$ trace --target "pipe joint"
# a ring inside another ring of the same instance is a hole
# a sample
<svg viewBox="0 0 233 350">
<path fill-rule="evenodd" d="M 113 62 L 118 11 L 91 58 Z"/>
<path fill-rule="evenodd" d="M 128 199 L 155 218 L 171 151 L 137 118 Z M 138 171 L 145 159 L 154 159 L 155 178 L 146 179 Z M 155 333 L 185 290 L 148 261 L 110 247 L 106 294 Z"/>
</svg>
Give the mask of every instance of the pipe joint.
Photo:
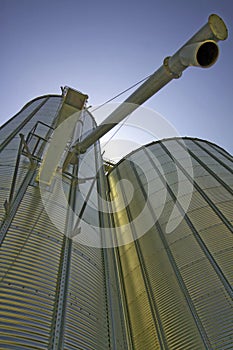
<svg viewBox="0 0 233 350">
<path fill-rule="evenodd" d="M 171 56 L 169 56 L 165 58 L 163 62 L 163 65 L 165 69 L 165 71 L 168 75 L 170 77 L 173 79 L 177 79 L 181 77 L 182 73 L 182 72 L 177 73 L 171 70 L 170 66 L 169 65 L 169 60 Z"/>
</svg>

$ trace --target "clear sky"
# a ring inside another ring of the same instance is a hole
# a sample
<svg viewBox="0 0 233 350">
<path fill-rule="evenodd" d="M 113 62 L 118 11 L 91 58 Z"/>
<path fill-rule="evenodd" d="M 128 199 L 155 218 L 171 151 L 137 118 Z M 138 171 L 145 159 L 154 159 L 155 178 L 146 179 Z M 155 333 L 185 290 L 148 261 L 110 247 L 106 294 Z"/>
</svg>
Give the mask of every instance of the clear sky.
<svg viewBox="0 0 233 350">
<path fill-rule="evenodd" d="M 165 57 L 171 55 L 203 25 L 207 22 L 208 16 L 213 13 L 220 15 L 228 26 L 229 38 L 224 42 L 220 42 L 220 56 L 218 62 L 209 69 L 190 68 L 184 72 L 181 78 L 170 83 L 148 101 L 145 106 L 157 111 L 173 124 L 180 135 L 203 138 L 216 143 L 233 154 L 233 118 L 232 113 L 233 91 L 232 87 L 233 75 L 233 42 L 232 38 L 233 16 L 233 0 L 178 0 L 174 1 L 154 0 L 83 1 L 75 0 L 0 0 L 0 38 L 1 42 L 0 71 L 1 92 L 0 97 L 0 125 L 17 113 L 29 100 L 38 96 L 51 93 L 60 94 L 60 86 L 67 85 L 88 94 L 91 106 L 101 104 L 159 68 Z M 115 101 L 122 101 L 128 96 L 126 95 Z"/>
</svg>

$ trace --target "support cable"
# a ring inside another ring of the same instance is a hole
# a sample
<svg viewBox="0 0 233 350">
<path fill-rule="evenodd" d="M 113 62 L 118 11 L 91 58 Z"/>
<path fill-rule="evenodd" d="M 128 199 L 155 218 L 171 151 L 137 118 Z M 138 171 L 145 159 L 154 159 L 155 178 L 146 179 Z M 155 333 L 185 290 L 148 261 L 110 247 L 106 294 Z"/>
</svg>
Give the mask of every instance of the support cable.
<svg viewBox="0 0 233 350">
<path fill-rule="evenodd" d="M 113 97 L 102 104 L 91 111 L 92 113 L 106 105 L 114 100 L 132 89 L 143 82 L 149 78 L 152 74 L 149 75 L 139 81 L 128 88 L 119 93 Z M 105 153 L 104 149 L 107 145 L 118 132 L 126 122 L 128 119 L 130 115 L 124 120 L 125 121 L 121 124 L 120 124 L 116 131 L 113 134 L 106 142 L 103 147 L 102 146 L 103 151 L 101 155 L 103 156 L 104 151 Z"/>
<path fill-rule="evenodd" d="M 99 106 L 95 108 L 92 112 L 92 113 L 97 110 L 101 108 L 110 102 L 111 102 L 118 97 L 119 97 L 138 85 L 143 82 L 151 76 L 153 74 L 151 74 L 149 75 L 136 83 L 131 86 L 123 91 L 117 94 L 117 95 L 110 99 L 105 102 Z"/>
</svg>

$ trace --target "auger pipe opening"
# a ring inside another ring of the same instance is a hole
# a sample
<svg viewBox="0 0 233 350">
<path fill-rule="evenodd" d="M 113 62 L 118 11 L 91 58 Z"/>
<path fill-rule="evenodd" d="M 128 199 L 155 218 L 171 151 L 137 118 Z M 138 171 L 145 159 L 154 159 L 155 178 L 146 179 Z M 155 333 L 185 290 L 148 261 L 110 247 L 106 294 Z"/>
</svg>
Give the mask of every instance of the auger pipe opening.
<svg viewBox="0 0 233 350">
<path fill-rule="evenodd" d="M 198 63 L 201 67 L 207 68 L 211 66 L 217 61 L 219 53 L 219 49 L 218 46 L 215 42 L 211 41 L 205 41 L 200 47 L 197 52 L 196 58 Z"/>
</svg>

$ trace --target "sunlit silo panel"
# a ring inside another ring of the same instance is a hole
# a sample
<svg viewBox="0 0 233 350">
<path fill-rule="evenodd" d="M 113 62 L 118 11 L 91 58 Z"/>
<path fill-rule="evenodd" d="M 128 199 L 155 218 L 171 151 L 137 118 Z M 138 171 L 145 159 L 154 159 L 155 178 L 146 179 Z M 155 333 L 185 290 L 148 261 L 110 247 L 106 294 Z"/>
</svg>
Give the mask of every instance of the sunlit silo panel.
<svg viewBox="0 0 233 350">
<path fill-rule="evenodd" d="M 156 142 L 133 152 L 115 166 L 108 176 L 112 195 L 115 226 L 128 224 L 125 238 L 132 237 L 132 241 L 117 248 L 127 306 L 131 335 L 134 349 L 145 349 L 143 343 L 147 344 L 147 349 L 175 348 L 194 349 L 223 349 L 232 347 L 233 312 L 232 297 L 233 219 L 232 215 L 233 199 L 233 166 L 232 157 L 222 149 L 215 145 L 206 141 L 188 138 L 178 138 Z M 129 180 L 134 189 L 133 196 L 129 196 L 129 183 L 122 180 Z M 123 210 L 117 210 L 118 206 L 122 208 L 122 200 L 126 202 Z M 120 194 L 114 195 L 117 182 Z"/>
</svg>

